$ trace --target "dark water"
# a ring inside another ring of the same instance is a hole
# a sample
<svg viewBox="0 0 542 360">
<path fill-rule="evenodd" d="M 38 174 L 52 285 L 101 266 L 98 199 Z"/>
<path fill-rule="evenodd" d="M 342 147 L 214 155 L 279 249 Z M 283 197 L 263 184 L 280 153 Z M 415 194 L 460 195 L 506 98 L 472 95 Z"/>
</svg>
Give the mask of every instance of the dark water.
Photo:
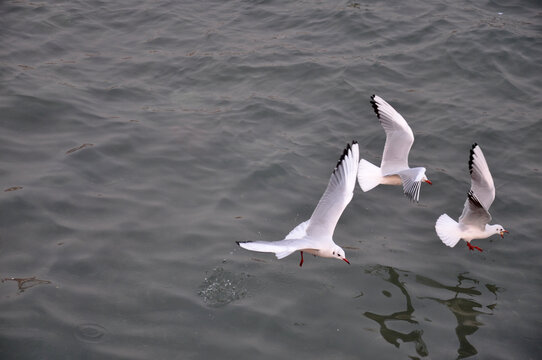
<svg viewBox="0 0 542 360">
<path fill-rule="evenodd" d="M 128 1 L 7 1 L 0 3 L 0 129 L 0 321 L 0 358 L 5 359 L 340 359 L 539 359 L 542 352 L 541 177 L 542 165 L 542 5 L 537 1 Z M 302 269 L 297 254 L 277 261 L 272 254 L 251 253 L 235 246 L 237 240 L 279 240 L 310 215 L 346 142 L 357 139 L 362 157 L 378 164 L 385 137 L 368 101 L 374 92 L 386 99 L 409 121 L 417 138 L 409 157 L 412 166 L 425 166 L 434 186 L 422 186 L 420 205 L 409 204 L 398 187 L 379 187 L 365 194 L 358 188 L 333 237 L 345 249 L 352 266 L 329 259 L 307 257 Z M 511 231 L 509 237 L 475 241 L 485 252 L 469 252 L 464 242 L 450 250 L 434 234 L 434 221 L 444 212 L 457 219 L 469 186 L 468 151 L 475 140 L 481 145 L 493 174 L 498 194 L 491 210 L 494 221 Z"/>
</svg>

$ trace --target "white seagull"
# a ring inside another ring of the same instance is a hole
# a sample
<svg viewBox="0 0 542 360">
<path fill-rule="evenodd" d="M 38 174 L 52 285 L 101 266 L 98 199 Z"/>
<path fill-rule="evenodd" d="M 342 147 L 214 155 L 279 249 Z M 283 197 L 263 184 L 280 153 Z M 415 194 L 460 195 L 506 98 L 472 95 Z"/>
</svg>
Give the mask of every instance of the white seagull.
<svg viewBox="0 0 542 360">
<path fill-rule="evenodd" d="M 492 217 L 488 211 L 495 197 L 495 189 L 493 180 L 486 161 L 480 146 L 474 143 L 470 151 L 469 168 L 471 176 L 471 187 L 466 200 L 463 211 L 458 222 L 455 221 L 446 214 L 441 215 L 436 222 L 435 228 L 438 235 L 444 244 L 450 247 L 454 247 L 458 243 L 461 238 L 466 241 L 469 249 L 483 251 L 480 247 L 470 245 L 470 242 L 474 239 L 483 239 L 495 234 L 500 234 L 503 238 L 505 233 L 509 233 L 500 224 L 492 225 L 488 224 Z"/>
<path fill-rule="evenodd" d="M 240 246 L 249 250 L 263 252 L 274 252 L 277 258 L 281 259 L 299 250 L 301 254 L 300 267 L 303 263 L 303 251 L 321 257 L 335 258 L 350 263 L 345 257 L 345 251 L 333 241 L 332 237 L 337 223 L 344 210 L 352 198 L 356 182 L 357 167 L 359 160 L 359 148 L 357 142 L 353 140 L 352 145 L 348 144 L 333 171 L 327 188 L 311 216 L 311 218 L 295 227 L 283 240 L 270 242 L 266 241 L 256 241 L 236 242 Z"/>
<path fill-rule="evenodd" d="M 418 202 L 421 184 L 422 181 L 432 185 L 425 174 L 426 169 L 422 167 L 410 168 L 408 164 L 408 155 L 414 140 L 413 132 L 406 121 L 395 109 L 379 96 L 373 94 L 371 103 L 376 114 L 380 122 L 386 133 L 386 140 L 380 168 L 364 159 L 359 163 L 358 180 L 362 190 L 366 192 L 380 184 L 389 185 L 403 185 L 404 194 L 412 201 Z"/>
</svg>

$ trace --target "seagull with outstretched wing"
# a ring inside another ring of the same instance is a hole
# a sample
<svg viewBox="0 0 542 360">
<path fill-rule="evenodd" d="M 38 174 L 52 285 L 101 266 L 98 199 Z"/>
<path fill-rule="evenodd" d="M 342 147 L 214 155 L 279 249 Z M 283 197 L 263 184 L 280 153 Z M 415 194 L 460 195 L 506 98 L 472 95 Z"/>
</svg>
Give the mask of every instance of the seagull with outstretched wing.
<svg viewBox="0 0 542 360">
<path fill-rule="evenodd" d="M 471 176 L 471 187 L 466 200 L 463 211 L 458 222 L 455 221 L 446 214 L 441 215 L 438 219 L 435 226 L 436 231 L 439 237 L 446 246 L 453 247 L 462 239 L 466 241 L 469 249 L 483 251 L 480 247 L 469 244 L 474 239 L 483 239 L 495 234 L 499 234 L 503 238 L 505 233 L 509 233 L 500 224 L 488 225 L 492 218 L 488 210 L 495 198 L 495 186 L 485 158 L 479 145 L 474 143 L 470 151 L 469 165 L 469 169 Z"/>
<path fill-rule="evenodd" d="M 371 103 L 376 114 L 386 134 L 386 139 L 380 168 L 364 159 L 360 161 L 358 173 L 358 180 L 361 187 L 364 192 L 368 191 L 380 184 L 389 185 L 402 185 L 405 195 L 412 201 L 419 202 L 419 195 L 422 182 L 432 184 L 425 175 L 426 169 L 422 167 L 410 168 L 408 164 L 408 158 L 409 152 L 414 141 L 414 136 L 410 127 L 406 121 L 395 109 L 379 96 L 373 94 Z"/>
<path fill-rule="evenodd" d="M 301 260 L 299 266 L 303 265 L 303 251 L 318 256 L 339 259 L 349 263 L 345 256 L 344 250 L 334 242 L 332 238 L 335 228 L 340 217 L 346 207 L 352 199 L 356 181 L 356 177 L 359 160 L 359 150 L 357 142 L 353 140 L 352 145 L 348 144 L 331 175 L 327 188 L 315 209 L 310 219 L 298 225 L 281 241 L 238 241 L 238 245 L 249 250 L 263 252 L 273 252 L 279 260 L 297 251 L 301 252 Z"/>
</svg>

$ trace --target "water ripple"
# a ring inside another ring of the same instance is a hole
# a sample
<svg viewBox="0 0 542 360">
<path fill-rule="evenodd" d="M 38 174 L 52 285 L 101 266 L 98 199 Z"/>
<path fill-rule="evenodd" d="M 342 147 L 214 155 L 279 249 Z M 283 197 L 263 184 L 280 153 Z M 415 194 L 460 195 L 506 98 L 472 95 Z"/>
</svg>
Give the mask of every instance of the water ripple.
<svg viewBox="0 0 542 360">
<path fill-rule="evenodd" d="M 89 343 L 98 343 L 103 341 L 107 331 L 104 327 L 98 324 L 92 323 L 85 323 L 79 325 L 76 327 L 75 336 L 78 340 Z"/>
</svg>

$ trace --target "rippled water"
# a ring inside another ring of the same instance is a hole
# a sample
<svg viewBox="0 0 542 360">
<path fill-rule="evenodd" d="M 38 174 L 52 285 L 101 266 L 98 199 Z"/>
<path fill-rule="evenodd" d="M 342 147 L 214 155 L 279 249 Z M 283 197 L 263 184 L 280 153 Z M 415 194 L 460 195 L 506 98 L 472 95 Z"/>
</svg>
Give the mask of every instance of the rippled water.
<svg viewBox="0 0 542 360">
<path fill-rule="evenodd" d="M 4 359 L 210 359 L 214 358 L 409 359 L 538 359 L 542 351 L 542 275 L 541 213 L 542 7 L 538 1 L 337 1 L 39 1 L 9 0 L 1 3 L 0 96 L 0 357 Z M 417 138 L 409 157 L 412 166 L 425 166 L 434 186 L 422 186 L 420 204 L 410 204 L 396 187 L 380 187 L 363 194 L 358 187 L 333 236 L 353 265 L 307 256 L 301 269 L 297 253 L 279 261 L 272 254 L 254 253 L 238 248 L 234 241 L 281 239 L 296 225 L 308 218 L 325 188 L 332 169 L 347 142 L 358 140 L 362 157 L 378 164 L 385 138 L 368 100 L 375 92 L 390 102 L 408 120 Z M 496 183 L 497 197 L 491 209 L 494 221 L 511 231 L 508 237 L 475 241 L 485 252 L 469 252 L 463 242 L 453 249 L 443 246 L 434 232 L 434 221 L 443 212 L 458 218 L 469 186 L 468 152 L 473 141 L 481 144 Z"/>
</svg>

